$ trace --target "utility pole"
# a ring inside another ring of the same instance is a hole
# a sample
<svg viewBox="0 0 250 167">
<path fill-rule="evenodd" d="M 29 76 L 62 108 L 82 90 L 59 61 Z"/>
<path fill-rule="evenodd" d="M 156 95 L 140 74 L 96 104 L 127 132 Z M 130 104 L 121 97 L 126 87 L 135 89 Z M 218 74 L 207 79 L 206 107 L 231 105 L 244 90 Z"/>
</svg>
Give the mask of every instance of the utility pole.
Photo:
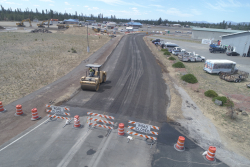
<svg viewBox="0 0 250 167">
<path fill-rule="evenodd" d="M 87 23 L 87 52 L 89 52 L 89 47 L 88 34 L 88 21 Z"/>
</svg>

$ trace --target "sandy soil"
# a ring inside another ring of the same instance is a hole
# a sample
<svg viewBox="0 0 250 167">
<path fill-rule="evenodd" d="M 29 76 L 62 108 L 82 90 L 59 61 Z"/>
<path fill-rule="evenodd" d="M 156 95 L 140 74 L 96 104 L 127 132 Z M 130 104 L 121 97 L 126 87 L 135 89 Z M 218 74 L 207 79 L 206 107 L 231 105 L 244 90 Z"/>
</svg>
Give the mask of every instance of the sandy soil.
<svg viewBox="0 0 250 167">
<path fill-rule="evenodd" d="M 1 52 L 0 63 L 0 83 L 1 87 L 0 92 L 0 100 L 6 105 L 38 89 L 39 89 L 63 76 L 77 66 L 83 60 L 100 48 L 111 39 L 106 35 L 94 35 L 96 34 L 93 30 L 89 29 L 89 38 L 88 36 L 90 51 L 91 52 L 87 53 L 87 28 L 83 27 L 72 27 L 67 30 L 54 33 L 30 33 L 8 32 L 0 32 L 0 48 Z M 72 53 L 73 49 L 78 53 Z"/>
<path fill-rule="evenodd" d="M 163 77 L 166 81 L 166 84 L 169 86 L 171 98 L 171 104 L 167 110 L 168 121 L 174 125 L 182 125 L 176 128 L 180 130 L 186 135 L 191 137 L 198 144 L 205 149 L 210 145 L 215 145 L 217 148 L 217 156 L 226 161 L 231 166 L 246 166 L 250 165 L 250 150 L 249 152 L 250 145 L 249 138 L 250 118 L 241 114 L 243 112 L 236 111 L 235 114 L 236 119 L 233 120 L 229 117 L 227 108 L 218 106 L 213 103 L 212 100 L 204 95 L 205 90 L 214 89 L 219 95 L 228 96 L 235 102 L 235 109 L 239 108 L 250 114 L 250 93 L 246 86 L 246 82 L 238 83 L 233 83 L 222 80 L 221 81 L 217 75 L 209 75 L 202 71 L 204 64 L 202 63 L 184 63 L 187 69 L 176 69 L 172 68 L 173 61 L 168 60 L 167 56 L 164 56 L 162 51 L 151 43 L 148 38 L 144 38 L 152 52 L 161 63 L 165 65 L 165 68 L 168 73 L 163 73 Z M 199 82 L 196 84 L 188 84 L 180 80 L 181 75 L 191 73 L 195 75 Z M 234 152 L 240 155 L 239 156 L 233 153 Z M 179 104 L 182 100 L 182 105 Z"/>
</svg>

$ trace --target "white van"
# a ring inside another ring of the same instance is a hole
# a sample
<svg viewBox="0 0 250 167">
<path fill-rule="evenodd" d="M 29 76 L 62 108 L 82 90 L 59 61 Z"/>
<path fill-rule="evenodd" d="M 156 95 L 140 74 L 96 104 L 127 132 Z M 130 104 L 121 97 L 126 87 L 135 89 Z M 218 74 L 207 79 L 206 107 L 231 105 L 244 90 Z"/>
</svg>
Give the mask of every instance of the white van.
<svg viewBox="0 0 250 167">
<path fill-rule="evenodd" d="M 236 62 L 235 62 L 228 60 L 214 60 L 208 59 L 207 61 L 206 59 L 203 70 L 209 73 L 213 73 L 218 74 L 221 72 L 235 73 L 235 72 L 239 70 L 234 66 L 236 66 Z"/>
</svg>

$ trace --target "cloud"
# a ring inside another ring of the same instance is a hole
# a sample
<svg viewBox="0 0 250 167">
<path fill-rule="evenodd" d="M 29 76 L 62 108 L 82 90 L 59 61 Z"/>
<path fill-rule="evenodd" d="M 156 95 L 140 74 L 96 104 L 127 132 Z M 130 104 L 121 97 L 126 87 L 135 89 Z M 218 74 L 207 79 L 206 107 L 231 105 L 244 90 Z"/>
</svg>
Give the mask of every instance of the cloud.
<svg viewBox="0 0 250 167">
<path fill-rule="evenodd" d="M 160 5 L 150 5 L 148 6 L 153 6 L 159 8 L 164 8 L 164 6 Z"/>
<path fill-rule="evenodd" d="M 83 6 L 87 8 L 90 6 Z"/>
<path fill-rule="evenodd" d="M 129 2 L 131 1 L 127 2 L 120 0 L 95 0 L 93 1 L 98 1 L 103 2 L 110 5 L 116 5 L 114 6 L 119 5 L 126 5 L 135 6 L 147 8 L 147 6 L 141 5 L 134 2 Z"/>
<path fill-rule="evenodd" d="M 191 13 L 195 15 L 201 15 L 202 13 L 196 9 L 191 9 Z"/>
<path fill-rule="evenodd" d="M 50 0 L 40 0 L 38 1 L 49 2 L 54 3 L 54 1 Z"/>
<path fill-rule="evenodd" d="M 55 6 L 53 4 L 49 4 L 49 6 Z"/>
<path fill-rule="evenodd" d="M 96 7 L 93 7 L 94 10 L 98 10 L 100 8 Z"/>
<path fill-rule="evenodd" d="M 218 1 L 214 4 L 209 3 L 205 3 L 207 4 L 207 8 L 210 9 L 215 10 L 226 11 L 226 8 L 235 8 L 244 6 L 238 1 L 236 0 L 220 0 Z"/>
<path fill-rule="evenodd" d="M 66 6 L 67 5 L 71 5 L 67 2 L 64 2 Z"/>
<path fill-rule="evenodd" d="M 189 17 L 193 16 L 193 14 L 181 12 L 179 9 L 173 8 L 171 8 L 167 10 L 157 9 L 157 11 L 164 13 L 168 15 L 172 15 L 182 17 Z"/>
</svg>

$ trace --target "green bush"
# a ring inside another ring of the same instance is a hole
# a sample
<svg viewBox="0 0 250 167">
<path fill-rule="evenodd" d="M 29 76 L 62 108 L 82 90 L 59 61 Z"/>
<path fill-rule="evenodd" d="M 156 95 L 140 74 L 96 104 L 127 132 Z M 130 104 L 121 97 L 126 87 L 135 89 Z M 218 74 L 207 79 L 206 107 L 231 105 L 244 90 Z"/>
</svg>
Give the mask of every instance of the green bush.
<svg viewBox="0 0 250 167">
<path fill-rule="evenodd" d="M 170 52 L 166 51 L 165 50 L 164 55 L 171 55 Z"/>
<path fill-rule="evenodd" d="M 217 100 L 222 101 L 222 105 L 223 107 L 226 103 L 228 99 L 226 98 L 228 97 L 222 96 L 219 96 L 215 97 L 211 100 L 214 102 L 217 98 Z"/>
<path fill-rule="evenodd" d="M 151 42 L 153 39 L 150 39 Z"/>
<path fill-rule="evenodd" d="M 184 75 L 180 78 L 184 81 L 190 83 L 197 83 L 198 81 L 196 77 L 192 74 L 187 74 L 185 75 Z"/>
<path fill-rule="evenodd" d="M 174 63 L 172 66 L 172 67 L 177 68 L 185 68 L 185 65 L 181 62 L 176 62 L 178 63 Z"/>
<path fill-rule="evenodd" d="M 167 47 L 166 49 L 162 49 L 160 50 L 165 52 L 168 51 Z"/>
<path fill-rule="evenodd" d="M 171 56 L 170 58 L 169 56 L 169 60 L 177 60 L 175 58 Z"/>
<path fill-rule="evenodd" d="M 209 90 L 205 92 L 204 91 L 204 95 L 208 97 L 217 97 L 219 95 L 213 90 Z"/>
<path fill-rule="evenodd" d="M 71 51 L 72 49 L 72 53 L 77 53 L 77 52 L 72 46 Z"/>
<path fill-rule="evenodd" d="M 218 96 L 216 97 L 215 97 L 211 100 L 214 102 L 217 98 L 217 100 L 222 101 L 222 106 L 229 106 L 227 107 L 231 106 L 234 107 L 234 105 L 233 101 L 232 101 L 226 97 L 224 96 Z"/>
</svg>

